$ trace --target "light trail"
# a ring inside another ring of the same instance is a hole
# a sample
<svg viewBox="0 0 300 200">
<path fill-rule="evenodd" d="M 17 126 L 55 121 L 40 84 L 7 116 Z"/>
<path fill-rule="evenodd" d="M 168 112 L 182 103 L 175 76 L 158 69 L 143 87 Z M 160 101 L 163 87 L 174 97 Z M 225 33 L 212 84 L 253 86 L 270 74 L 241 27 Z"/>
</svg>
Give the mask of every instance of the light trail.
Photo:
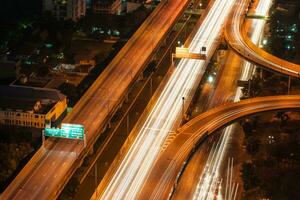
<svg viewBox="0 0 300 200">
<path fill-rule="evenodd" d="M 122 161 L 116 173 L 105 190 L 101 195 L 100 199 L 134 199 L 141 188 L 146 177 L 149 171 L 161 149 L 162 146 L 170 131 L 174 130 L 179 118 L 181 120 L 182 97 L 189 97 L 193 95 L 193 90 L 199 78 L 203 73 L 205 69 L 205 61 L 182 59 L 177 66 L 162 92 L 153 108 L 149 114 L 135 141 Z M 222 27 L 233 5 L 234 1 L 230 0 L 216 0 L 195 36 L 190 46 L 191 52 L 200 52 L 202 47 L 205 46 L 209 56 L 213 54 L 215 46 L 215 39 L 218 37 Z"/>
<path fill-rule="evenodd" d="M 56 199 L 62 191 L 66 184 L 82 163 L 86 155 L 88 154 L 99 137 L 104 136 L 102 133 L 106 128 L 112 117 L 123 103 L 127 94 L 131 91 L 140 74 L 145 68 L 150 59 L 163 40 L 168 36 L 170 31 L 188 4 L 188 0 L 165 0 L 157 6 L 118 53 L 101 74 L 93 83 L 76 104 L 72 112 L 65 117 L 63 122 L 68 123 L 81 124 L 85 126 L 86 148 L 83 148 L 82 141 L 76 140 L 69 140 L 53 138 L 48 138 L 46 141 L 47 147 L 41 147 L 2 193 L 0 199 L 6 200 L 17 199 L 36 199 L 41 200 Z M 113 148 L 111 140 L 116 135 L 112 133 L 109 137 L 105 137 L 106 141 L 100 149 L 107 150 Z M 60 154 L 59 152 L 67 147 L 69 154 Z M 76 152 L 76 157 L 72 152 Z"/>
<path fill-rule="evenodd" d="M 212 200 L 216 198 L 216 190 L 222 177 L 220 177 L 220 170 L 221 166 L 225 159 L 225 152 L 228 147 L 229 141 L 233 132 L 232 130 L 234 125 L 232 125 L 226 128 L 225 128 L 224 132 L 216 146 L 212 148 L 204 169 L 200 177 L 196 188 L 194 193 L 193 200 Z M 255 20 L 252 26 L 253 30 L 251 34 L 251 39 L 253 43 L 258 45 L 260 39 L 263 34 L 264 28 L 266 22 L 263 20 Z M 258 5 L 256 9 L 256 13 L 260 15 L 266 15 L 269 11 L 272 4 L 272 0 L 261 0 Z M 249 80 L 253 73 L 253 69 L 255 66 L 248 62 L 246 60 L 243 65 L 243 71 L 240 80 Z M 241 87 L 238 87 L 235 95 L 234 102 L 239 101 L 242 94 Z M 225 191 L 225 200 L 231 200 L 231 194 L 229 199 L 228 196 Z M 218 191 L 217 199 L 223 199 L 223 198 Z M 236 191 L 233 192 L 236 194 Z"/>
<path fill-rule="evenodd" d="M 233 158 L 229 158 L 228 160 L 227 173 L 226 178 L 225 195 L 225 200 L 235 200 L 236 198 L 239 185 L 238 183 L 234 183 L 233 180 Z"/>
<path fill-rule="evenodd" d="M 230 34 L 233 34 L 236 41 L 230 44 L 234 46 L 235 50 L 243 54 L 244 57 L 249 59 L 266 67 L 279 72 L 290 76 L 299 77 L 300 75 L 299 69 L 299 65 L 290 62 L 285 60 L 283 60 L 268 53 L 262 50 L 261 50 L 257 47 L 253 47 L 251 42 L 246 39 L 245 38 L 244 33 L 241 33 L 240 27 L 241 26 L 237 25 L 243 22 L 239 19 L 244 16 L 243 7 L 242 5 L 239 9 L 242 11 L 240 12 L 236 12 L 234 16 L 233 17 L 236 23 L 233 26 L 233 31 L 234 32 Z M 266 4 L 261 7 L 261 12 L 257 12 L 257 14 L 262 15 L 264 16 L 263 9 L 267 8 L 269 6 Z M 245 1 L 243 1 L 239 3 L 244 6 L 246 5 Z"/>
</svg>

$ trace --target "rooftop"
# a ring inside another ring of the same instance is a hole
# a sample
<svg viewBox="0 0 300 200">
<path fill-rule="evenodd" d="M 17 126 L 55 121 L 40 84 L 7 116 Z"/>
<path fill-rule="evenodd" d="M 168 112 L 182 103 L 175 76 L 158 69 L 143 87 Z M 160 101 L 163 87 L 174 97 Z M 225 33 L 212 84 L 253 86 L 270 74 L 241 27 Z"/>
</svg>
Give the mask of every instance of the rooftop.
<svg viewBox="0 0 300 200">
<path fill-rule="evenodd" d="M 6 109 L 17 110 L 31 111 L 37 102 L 39 101 L 43 104 L 43 108 L 49 107 L 46 105 L 51 105 L 55 102 L 64 100 L 67 97 L 58 90 L 53 89 L 35 88 L 31 87 L 9 86 L 0 86 L 0 108 Z M 42 113 L 47 112 L 45 109 L 42 109 L 38 111 L 38 113 Z"/>
<path fill-rule="evenodd" d="M 0 96 L 1 98 L 6 96 L 7 97 L 24 98 L 40 100 L 45 99 L 53 100 L 57 101 L 62 100 L 66 98 L 66 96 L 62 94 L 59 90 L 54 89 L 40 88 L 31 87 L 13 86 L 0 86 Z"/>
</svg>

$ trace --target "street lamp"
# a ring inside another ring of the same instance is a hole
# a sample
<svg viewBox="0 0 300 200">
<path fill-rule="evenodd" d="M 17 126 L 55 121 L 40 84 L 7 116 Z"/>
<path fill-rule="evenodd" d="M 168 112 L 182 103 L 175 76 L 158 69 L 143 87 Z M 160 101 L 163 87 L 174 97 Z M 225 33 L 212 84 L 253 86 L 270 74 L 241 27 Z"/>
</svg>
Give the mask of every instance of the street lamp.
<svg viewBox="0 0 300 200">
<path fill-rule="evenodd" d="M 185 97 L 182 97 L 182 121 L 184 121 L 184 116 L 185 112 L 184 109 L 184 105 Z"/>
<path fill-rule="evenodd" d="M 263 39 L 262 43 L 263 45 L 267 45 L 268 41 L 267 39 Z"/>
</svg>

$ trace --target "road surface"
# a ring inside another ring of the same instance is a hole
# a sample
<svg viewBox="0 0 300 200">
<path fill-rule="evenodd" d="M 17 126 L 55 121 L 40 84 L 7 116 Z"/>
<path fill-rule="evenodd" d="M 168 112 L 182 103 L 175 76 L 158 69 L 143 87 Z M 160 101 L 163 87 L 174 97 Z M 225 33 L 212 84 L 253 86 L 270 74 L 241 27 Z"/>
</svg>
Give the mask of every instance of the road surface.
<svg viewBox="0 0 300 200">
<path fill-rule="evenodd" d="M 188 0 L 173 0 L 171 1 L 162 1 L 160 4 L 146 20 L 138 30 L 121 50 L 104 71 L 97 79 L 76 105 L 71 113 L 64 120 L 65 123 L 83 124 L 85 128 L 85 132 L 87 143 L 87 147 L 91 146 L 99 135 L 100 131 L 107 122 L 112 114 L 118 107 L 134 81 L 139 75 L 159 45 L 170 29 L 187 6 Z M 46 142 L 45 146 L 40 148 L 30 161 L 2 194 L 1 199 L 6 200 L 19 199 L 23 200 L 36 199 L 40 200 L 56 198 L 68 180 L 80 164 L 79 159 L 87 152 L 87 148 L 83 149 L 83 143 L 75 140 L 57 139 L 50 138 Z"/>
<path fill-rule="evenodd" d="M 161 155 L 151 170 L 145 182 L 143 189 L 139 194 L 139 199 L 151 200 L 160 199 L 167 199 L 171 192 L 174 184 L 184 164 L 195 147 L 210 134 L 219 129 L 235 121 L 240 118 L 256 113 L 259 113 L 268 111 L 292 109 L 300 109 L 300 95 L 295 95 L 293 96 L 275 96 L 255 98 L 232 103 L 227 103 L 210 110 L 198 116 L 180 128 L 176 137 L 173 141 Z"/>
<path fill-rule="evenodd" d="M 158 100 L 150 105 L 152 109 L 146 109 L 144 117 L 142 117 L 133 131 L 137 136 L 132 145 L 128 145 L 130 150 L 122 157 L 115 159 L 120 164 L 110 168 L 111 173 L 108 172 L 91 199 L 136 199 L 139 192 L 150 169 L 158 156 L 167 137 L 180 125 L 182 113 L 182 104 L 190 101 L 201 78 L 205 70 L 205 61 L 182 59 L 176 67 L 159 94 Z M 228 15 L 231 10 L 234 1 L 230 0 L 216 0 L 210 10 L 194 37 L 189 46 L 190 52 L 200 52 L 202 47 L 206 47 L 207 55 L 208 59 L 212 55 L 216 47 L 216 41 L 219 37 L 223 26 Z M 185 98 L 183 103 L 182 97 Z"/>
<path fill-rule="evenodd" d="M 247 32 L 243 26 L 245 19 L 246 10 L 248 6 L 249 0 L 242 0 L 238 3 L 241 4 L 237 8 L 228 22 L 225 29 L 225 38 L 230 47 L 231 47 L 238 53 L 246 59 L 254 63 L 264 67 L 270 70 L 278 72 L 286 75 L 291 76 L 298 78 L 300 77 L 300 65 L 295 64 L 279 58 L 275 56 L 268 53 L 262 49 L 261 49 L 251 41 L 251 39 L 247 36 Z"/>
<path fill-rule="evenodd" d="M 216 195 L 222 196 L 224 198 L 234 200 L 234 197 L 229 197 L 225 195 L 242 194 L 237 190 L 241 191 L 242 189 L 236 185 L 228 187 L 226 179 L 229 178 L 226 174 L 227 170 L 227 159 L 234 142 L 236 138 L 234 133 L 237 128 L 232 125 L 225 128 L 221 137 L 214 137 L 218 139 L 213 142 L 219 145 L 212 145 L 210 155 L 207 160 L 202 171 L 194 188 L 186 191 L 191 191 L 194 200 L 209 199 L 214 199 Z M 221 74 L 221 85 L 216 89 L 215 94 L 209 106 L 211 108 L 217 105 L 223 104 L 229 98 L 237 103 L 242 95 L 241 88 L 236 86 L 238 80 L 248 81 L 252 74 L 254 67 L 248 62 L 241 62 L 241 58 L 237 58 L 236 54 L 228 59 L 232 61 L 228 69 Z M 264 26 L 266 22 L 263 20 L 247 20 L 245 26 L 249 33 L 251 40 L 254 44 L 259 45 L 260 39 L 264 32 Z M 256 1 L 252 11 L 266 16 L 272 4 L 272 0 L 265 0 L 263 1 Z M 234 65 L 239 66 L 238 61 L 240 61 L 240 65 L 239 69 L 243 69 L 240 77 L 234 76 L 236 70 L 234 70 Z M 235 169 L 236 175 L 239 178 L 239 168 L 236 166 L 231 169 Z M 240 2 L 236 2 L 234 12 L 240 6 Z M 228 188 L 232 189 L 230 193 L 226 192 Z M 208 141 L 212 142 L 212 138 Z M 222 184 L 219 183 L 223 180 Z M 219 189 L 218 193 L 215 192 Z M 202 157 L 208 157 L 203 155 Z"/>
</svg>

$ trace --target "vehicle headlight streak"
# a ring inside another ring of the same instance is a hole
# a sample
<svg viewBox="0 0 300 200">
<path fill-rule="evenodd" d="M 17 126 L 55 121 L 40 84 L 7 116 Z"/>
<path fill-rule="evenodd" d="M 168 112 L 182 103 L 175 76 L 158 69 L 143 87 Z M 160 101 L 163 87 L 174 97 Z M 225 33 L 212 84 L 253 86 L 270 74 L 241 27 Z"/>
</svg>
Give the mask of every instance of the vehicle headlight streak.
<svg viewBox="0 0 300 200">
<path fill-rule="evenodd" d="M 187 97 L 192 95 L 191 90 L 194 86 L 198 77 L 202 75 L 205 69 L 205 61 L 182 59 L 177 66 L 153 108 L 147 118 L 135 141 L 124 158 L 115 175 L 102 195 L 100 199 L 134 199 L 144 183 L 143 182 L 161 149 L 161 147 L 170 131 L 178 127 L 174 127 L 175 121 L 181 118 L 182 101 L 182 97 Z M 190 46 L 191 52 L 199 52 L 204 45 L 209 56 L 214 52 L 215 40 L 219 34 L 226 18 L 234 2 L 233 0 L 216 0 L 209 13 L 204 20 L 201 26 L 195 36 Z"/>
<path fill-rule="evenodd" d="M 231 125 L 224 130 L 224 134 L 221 137 L 216 147 L 213 146 L 210 153 L 204 170 L 200 177 L 199 182 L 194 193 L 193 200 L 212 200 L 216 198 L 215 194 L 218 189 L 219 183 L 222 179 L 220 176 L 220 168 L 225 159 L 225 153 L 227 148 L 227 144 L 230 144 L 229 141 L 231 137 L 233 125 Z M 263 33 L 265 24 L 265 20 L 255 20 L 252 27 L 254 28 L 251 35 L 251 39 L 255 45 L 260 42 L 260 38 Z M 272 0 L 261 0 L 258 5 L 256 10 L 257 14 L 262 15 L 267 15 L 272 4 Z M 253 67 L 251 63 L 245 61 L 243 67 L 243 71 L 240 80 L 247 80 L 250 78 L 253 71 Z M 234 100 L 235 102 L 239 101 L 242 94 L 240 86 L 237 90 Z M 224 199 L 219 193 L 217 199 Z M 238 188 L 232 188 L 234 190 Z M 225 199 L 226 200 L 226 194 Z"/>
</svg>

